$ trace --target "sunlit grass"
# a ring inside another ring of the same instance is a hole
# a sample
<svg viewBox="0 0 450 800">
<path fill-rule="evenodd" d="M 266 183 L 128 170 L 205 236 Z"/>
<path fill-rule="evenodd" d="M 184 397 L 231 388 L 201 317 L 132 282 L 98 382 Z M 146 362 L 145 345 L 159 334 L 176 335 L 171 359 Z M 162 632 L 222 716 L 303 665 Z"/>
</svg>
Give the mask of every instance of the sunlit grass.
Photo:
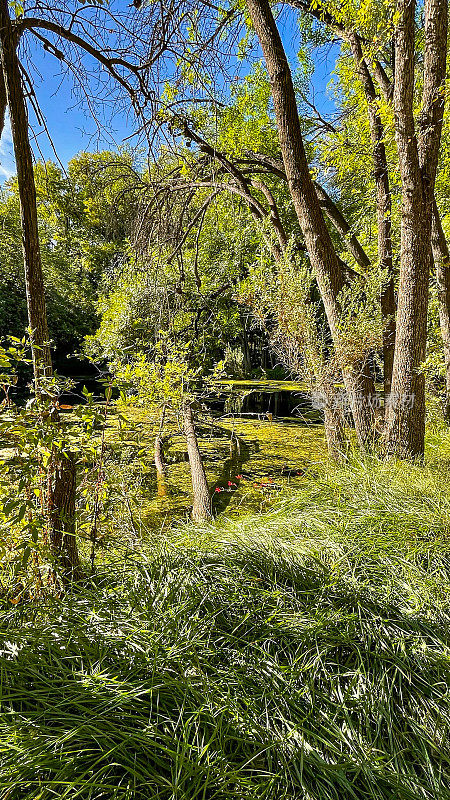
<svg viewBox="0 0 450 800">
<path fill-rule="evenodd" d="M 364 800 L 444 800 L 450 798 L 450 545 L 450 437 L 442 433 L 429 436 L 426 467 L 357 458 L 338 468 L 318 462 L 261 514 L 227 515 L 227 509 L 213 524 L 142 530 L 132 546 L 123 547 L 124 529 L 118 529 L 98 560 L 98 572 L 70 596 L 11 607 L 6 601 L 0 618 L 0 797 L 5 800 L 52 800 L 56 797 L 85 800 Z"/>
<path fill-rule="evenodd" d="M 71 597 L 41 606 L 5 610 L 2 618 L 0 796 L 12 800 L 63 798 L 179 800 L 245 798 L 325 800 L 442 800 L 450 797 L 450 753 L 447 742 L 450 720 L 449 683 L 450 563 L 447 533 L 450 496 L 437 470 L 366 462 L 325 471 L 270 513 L 198 527 L 176 528 L 162 541 L 142 545 L 141 556 L 121 560 L 111 550 L 104 570 Z"/>
</svg>

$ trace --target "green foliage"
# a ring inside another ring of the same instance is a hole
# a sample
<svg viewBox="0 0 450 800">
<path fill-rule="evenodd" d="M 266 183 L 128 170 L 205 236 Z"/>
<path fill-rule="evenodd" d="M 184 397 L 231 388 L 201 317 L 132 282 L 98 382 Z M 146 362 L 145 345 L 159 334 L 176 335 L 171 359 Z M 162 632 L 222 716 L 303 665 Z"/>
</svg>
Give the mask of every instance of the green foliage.
<svg viewBox="0 0 450 800">
<path fill-rule="evenodd" d="M 86 350 L 90 355 L 107 361 L 114 369 L 131 367 L 136 361 L 137 353 L 144 354 L 149 364 L 155 359 L 155 350 L 163 345 L 169 353 L 181 351 L 189 369 L 195 372 L 200 368 L 205 376 L 221 357 L 228 342 L 238 343 L 243 331 L 243 321 L 235 297 L 235 288 L 254 257 L 258 243 L 254 231 L 242 214 L 237 203 L 224 195 L 206 210 L 200 233 L 196 227 L 187 236 L 180 253 L 173 257 L 173 232 L 168 224 L 169 231 L 150 231 L 140 252 L 131 247 L 126 250 L 126 258 L 103 284 L 98 309 L 101 315 L 101 323 L 95 334 L 86 338 Z M 179 209 L 175 203 L 166 213 L 172 216 L 173 226 L 181 239 L 183 231 L 177 231 Z M 195 216 L 205 199 L 201 196 L 192 206 L 189 216 Z"/>
<path fill-rule="evenodd" d="M 1 406 L 4 412 L 0 420 L 0 440 L 3 450 L 3 458 L 0 462 L 0 528 L 3 544 L 0 554 L 0 566 L 4 590 L 17 577 L 37 591 L 49 583 L 60 567 L 49 543 L 49 523 L 51 512 L 49 504 L 49 487 L 54 478 L 55 464 L 68 458 L 74 459 L 78 474 L 78 499 L 76 529 L 78 538 L 91 539 L 92 548 L 91 561 L 93 566 L 96 539 L 107 514 L 111 491 L 103 477 L 104 436 L 114 380 L 105 380 L 105 406 L 94 405 L 92 394 L 83 388 L 84 403 L 72 408 L 70 414 L 63 414 L 59 400 L 60 395 L 72 388 L 73 382 L 55 375 L 49 378 L 41 378 L 38 395 L 33 392 L 25 405 L 15 405 L 10 400 L 8 387 L 15 384 L 14 375 L 20 365 L 31 364 L 29 343 L 26 338 L 21 340 L 13 339 L 8 347 L 0 346 L 0 366 L 3 371 L 0 381 L 4 394 Z"/>
<path fill-rule="evenodd" d="M 168 406 L 177 411 L 185 401 L 191 398 L 195 376 L 189 368 L 186 354 L 174 351 L 161 353 L 162 348 L 158 348 L 157 357 L 151 362 L 144 353 L 137 353 L 133 360 L 117 368 L 116 373 L 118 379 L 126 391 L 128 389 L 133 403 L 137 401 L 141 405 L 152 408 Z"/>
<path fill-rule="evenodd" d="M 35 169 L 39 231 L 50 336 L 55 344 L 57 358 L 79 349 L 85 335 L 94 331 L 98 321 L 95 305 L 99 281 L 123 250 L 132 205 L 116 201 L 115 197 L 125 189 L 125 182 L 133 174 L 129 157 L 106 153 L 96 155 L 81 154 L 70 161 L 67 176 L 53 163 L 38 163 Z M 16 335 L 21 337 L 27 325 L 19 203 L 16 178 L 9 180 L 0 196 L 0 336 Z"/>
<path fill-rule="evenodd" d="M 148 441 L 139 441 L 131 420 L 120 414 L 112 436 L 107 421 L 114 390 L 122 389 L 122 406 L 139 404 L 155 436 L 154 411 L 168 408 L 171 435 L 180 406 L 203 393 L 207 375 L 246 377 L 248 339 L 262 332 L 285 368 L 319 382 L 330 354 L 329 335 L 286 184 L 272 176 L 266 177 L 289 241 L 284 257 L 274 258 L 270 219 L 257 223 L 230 182 L 205 206 L 210 190 L 230 178 L 218 168 L 213 172 L 203 150 L 179 138 L 184 125 L 176 118 L 170 122 L 176 145 L 142 173 L 127 153 L 82 154 L 70 162 L 67 177 L 54 164 L 36 166 L 39 225 L 51 333 L 59 353 L 72 350 L 84 336 L 88 353 L 107 362 L 115 376 L 105 381 L 105 404 L 100 409 L 86 390 L 84 403 L 62 418 L 57 396 L 72 385 L 55 376 L 22 408 L 10 403 L 17 362 L 29 365 L 26 340 L 16 338 L 0 349 L 0 385 L 4 394 L 0 435 L 4 451 L 0 466 L 3 603 L 0 619 L 0 793 L 9 800 L 81 799 L 240 800 L 430 800 L 450 798 L 450 758 L 445 745 L 450 719 L 447 688 L 450 677 L 449 441 L 436 414 L 429 431 L 426 468 L 367 459 L 336 468 L 322 466 L 323 430 L 296 428 L 294 448 L 283 425 L 259 427 L 252 454 L 245 425 L 203 426 L 209 480 L 223 455 L 224 464 L 215 492 L 237 492 L 228 517 L 209 525 L 164 528 L 164 539 L 135 520 L 130 502 L 149 500 L 130 484 L 149 478 Z M 327 42 L 322 29 L 302 16 L 296 83 L 311 170 L 323 179 L 367 251 L 372 265 L 339 295 L 345 363 L 381 347 L 380 290 L 386 278 L 378 266 L 372 150 L 365 98 L 345 43 L 337 60 L 333 90 L 342 121 L 319 129 L 304 97 L 313 68 L 310 45 Z M 54 461 L 75 454 L 78 471 L 77 535 L 93 568 L 105 528 L 112 540 L 102 553 L 106 568 L 63 599 L 45 596 L 40 604 L 25 584 L 31 573 L 42 583 L 55 567 L 46 539 L 49 515 L 46 493 Z M 280 156 L 268 77 L 260 63 L 232 90 L 225 106 L 188 108 L 193 126 L 229 158 L 242 159 L 250 152 Z M 12 180 L 0 198 L 0 333 L 21 333 L 26 324 L 17 186 Z M 361 32 L 366 56 L 387 58 L 396 15 L 391 0 L 363 0 L 355 4 L 315 0 L 312 7 Z M 399 180 L 391 107 L 379 100 L 393 201 L 393 248 L 398 252 L 400 223 Z M 192 48 L 180 67 L 180 83 L 166 83 L 163 101 L 176 103 L 184 84 L 195 88 L 202 68 L 194 51 L 201 21 L 194 13 L 185 25 Z M 444 377 L 434 289 L 426 370 L 431 388 Z M 448 121 L 446 117 L 437 194 L 448 227 Z M 177 476 L 178 510 L 187 508 L 178 452 L 169 463 L 167 483 Z M 174 176 L 187 184 L 183 195 L 170 190 L 160 207 L 150 192 Z M 332 232 L 338 255 L 350 261 L 345 242 Z M 124 515 L 129 514 L 134 555 L 123 557 L 129 545 Z M 189 182 L 206 178 L 188 205 Z M 251 32 L 243 33 L 239 57 L 248 51 Z M 111 476 L 125 485 L 119 504 Z M 245 503 L 266 512 L 243 517 Z M 415 90 L 418 114 L 421 79 L 418 71 Z M 144 212 L 136 197 L 152 198 Z M 130 440 L 117 444 L 126 425 Z M 240 444 L 231 458 L 230 437 Z M 265 195 L 253 185 L 255 199 Z"/>
<path fill-rule="evenodd" d="M 342 362 L 350 366 L 362 359 L 371 351 L 375 353 L 382 351 L 383 322 L 379 300 L 380 292 L 379 271 L 370 270 L 364 279 L 355 279 L 350 287 L 345 287 L 341 292 L 339 298 L 342 310 L 342 316 L 340 325 L 344 350 L 341 354 Z"/>
<path fill-rule="evenodd" d="M 266 71 L 262 64 L 257 64 L 249 75 L 232 89 L 231 102 L 220 114 L 219 142 L 218 146 L 224 148 L 227 154 L 241 157 L 244 149 L 270 155 L 278 151 L 278 137 L 271 105 L 271 90 Z"/>
</svg>

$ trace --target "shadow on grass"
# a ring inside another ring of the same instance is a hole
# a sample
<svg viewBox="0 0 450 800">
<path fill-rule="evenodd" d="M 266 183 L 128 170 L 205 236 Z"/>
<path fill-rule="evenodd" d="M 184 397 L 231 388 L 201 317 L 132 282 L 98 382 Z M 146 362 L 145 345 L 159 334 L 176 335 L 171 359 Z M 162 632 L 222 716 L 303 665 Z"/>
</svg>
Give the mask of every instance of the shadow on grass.
<svg viewBox="0 0 450 800">
<path fill-rule="evenodd" d="M 382 605 L 364 584 L 356 585 L 350 574 L 338 581 L 316 558 L 290 559 L 251 548 L 231 551 L 226 555 L 180 552 L 129 568 L 121 581 L 108 575 L 85 587 L 85 593 L 32 611 L 24 608 L 2 615 L 0 791 L 7 800 L 49 800 L 53 798 L 199 800 L 311 798 L 315 800 L 414 800 L 450 798 L 450 762 L 445 740 L 450 719 L 449 684 L 449 619 L 429 620 L 406 614 L 398 604 Z"/>
</svg>

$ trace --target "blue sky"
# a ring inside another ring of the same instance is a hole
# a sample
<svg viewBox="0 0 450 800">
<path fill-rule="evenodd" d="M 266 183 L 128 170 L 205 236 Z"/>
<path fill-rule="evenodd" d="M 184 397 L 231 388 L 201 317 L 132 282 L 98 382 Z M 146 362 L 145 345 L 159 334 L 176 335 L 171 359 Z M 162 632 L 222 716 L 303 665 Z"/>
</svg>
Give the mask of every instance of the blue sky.
<svg viewBox="0 0 450 800">
<path fill-rule="evenodd" d="M 113 104 L 98 109 L 101 131 L 90 115 L 80 93 L 69 78 L 61 76 L 61 63 L 39 46 L 30 48 L 27 54 L 34 66 L 32 73 L 37 97 L 53 142 L 54 150 L 44 129 L 38 125 L 32 110 L 30 116 L 35 137 L 33 145 L 35 157 L 56 160 L 55 150 L 63 166 L 77 153 L 83 150 L 94 151 L 98 149 L 116 149 L 134 130 L 132 116 Z M 326 54 L 322 51 L 315 59 L 316 68 L 313 81 L 315 105 L 323 112 L 331 112 L 334 106 L 326 89 L 334 63 L 334 53 Z M 8 119 L 0 143 L 0 183 L 14 174 L 15 170 L 10 124 Z M 298 45 L 295 18 L 292 13 L 284 12 L 280 20 L 280 28 L 294 70 Z"/>
<path fill-rule="evenodd" d="M 30 109 L 30 118 L 34 136 L 33 148 L 36 158 L 41 158 L 56 160 L 55 152 L 64 166 L 78 151 L 115 148 L 133 131 L 131 119 L 124 113 L 112 114 L 111 109 L 103 111 L 98 109 L 101 123 L 104 127 L 102 133 L 89 114 L 86 105 L 70 79 L 62 76 L 60 62 L 39 46 L 30 52 L 34 65 L 33 75 L 36 95 L 54 145 L 54 150 L 43 127 L 38 125 L 34 114 Z M 15 173 L 15 168 L 10 124 L 8 118 L 0 143 L 0 180 L 4 180 Z"/>
</svg>

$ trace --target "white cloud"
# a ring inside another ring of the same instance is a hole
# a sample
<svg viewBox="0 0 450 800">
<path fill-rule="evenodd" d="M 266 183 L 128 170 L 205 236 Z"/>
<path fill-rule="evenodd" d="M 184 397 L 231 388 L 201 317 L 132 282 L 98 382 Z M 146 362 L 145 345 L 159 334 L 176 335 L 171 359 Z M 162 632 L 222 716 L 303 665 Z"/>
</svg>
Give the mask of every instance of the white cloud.
<svg viewBox="0 0 450 800">
<path fill-rule="evenodd" d="M 11 127 L 9 116 L 7 114 L 4 127 L 0 141 L 0 181 L 2 182 L 15 175 L 16 171 L 15 161 L 13 151 L 13 145 Z"/>
</svg>

